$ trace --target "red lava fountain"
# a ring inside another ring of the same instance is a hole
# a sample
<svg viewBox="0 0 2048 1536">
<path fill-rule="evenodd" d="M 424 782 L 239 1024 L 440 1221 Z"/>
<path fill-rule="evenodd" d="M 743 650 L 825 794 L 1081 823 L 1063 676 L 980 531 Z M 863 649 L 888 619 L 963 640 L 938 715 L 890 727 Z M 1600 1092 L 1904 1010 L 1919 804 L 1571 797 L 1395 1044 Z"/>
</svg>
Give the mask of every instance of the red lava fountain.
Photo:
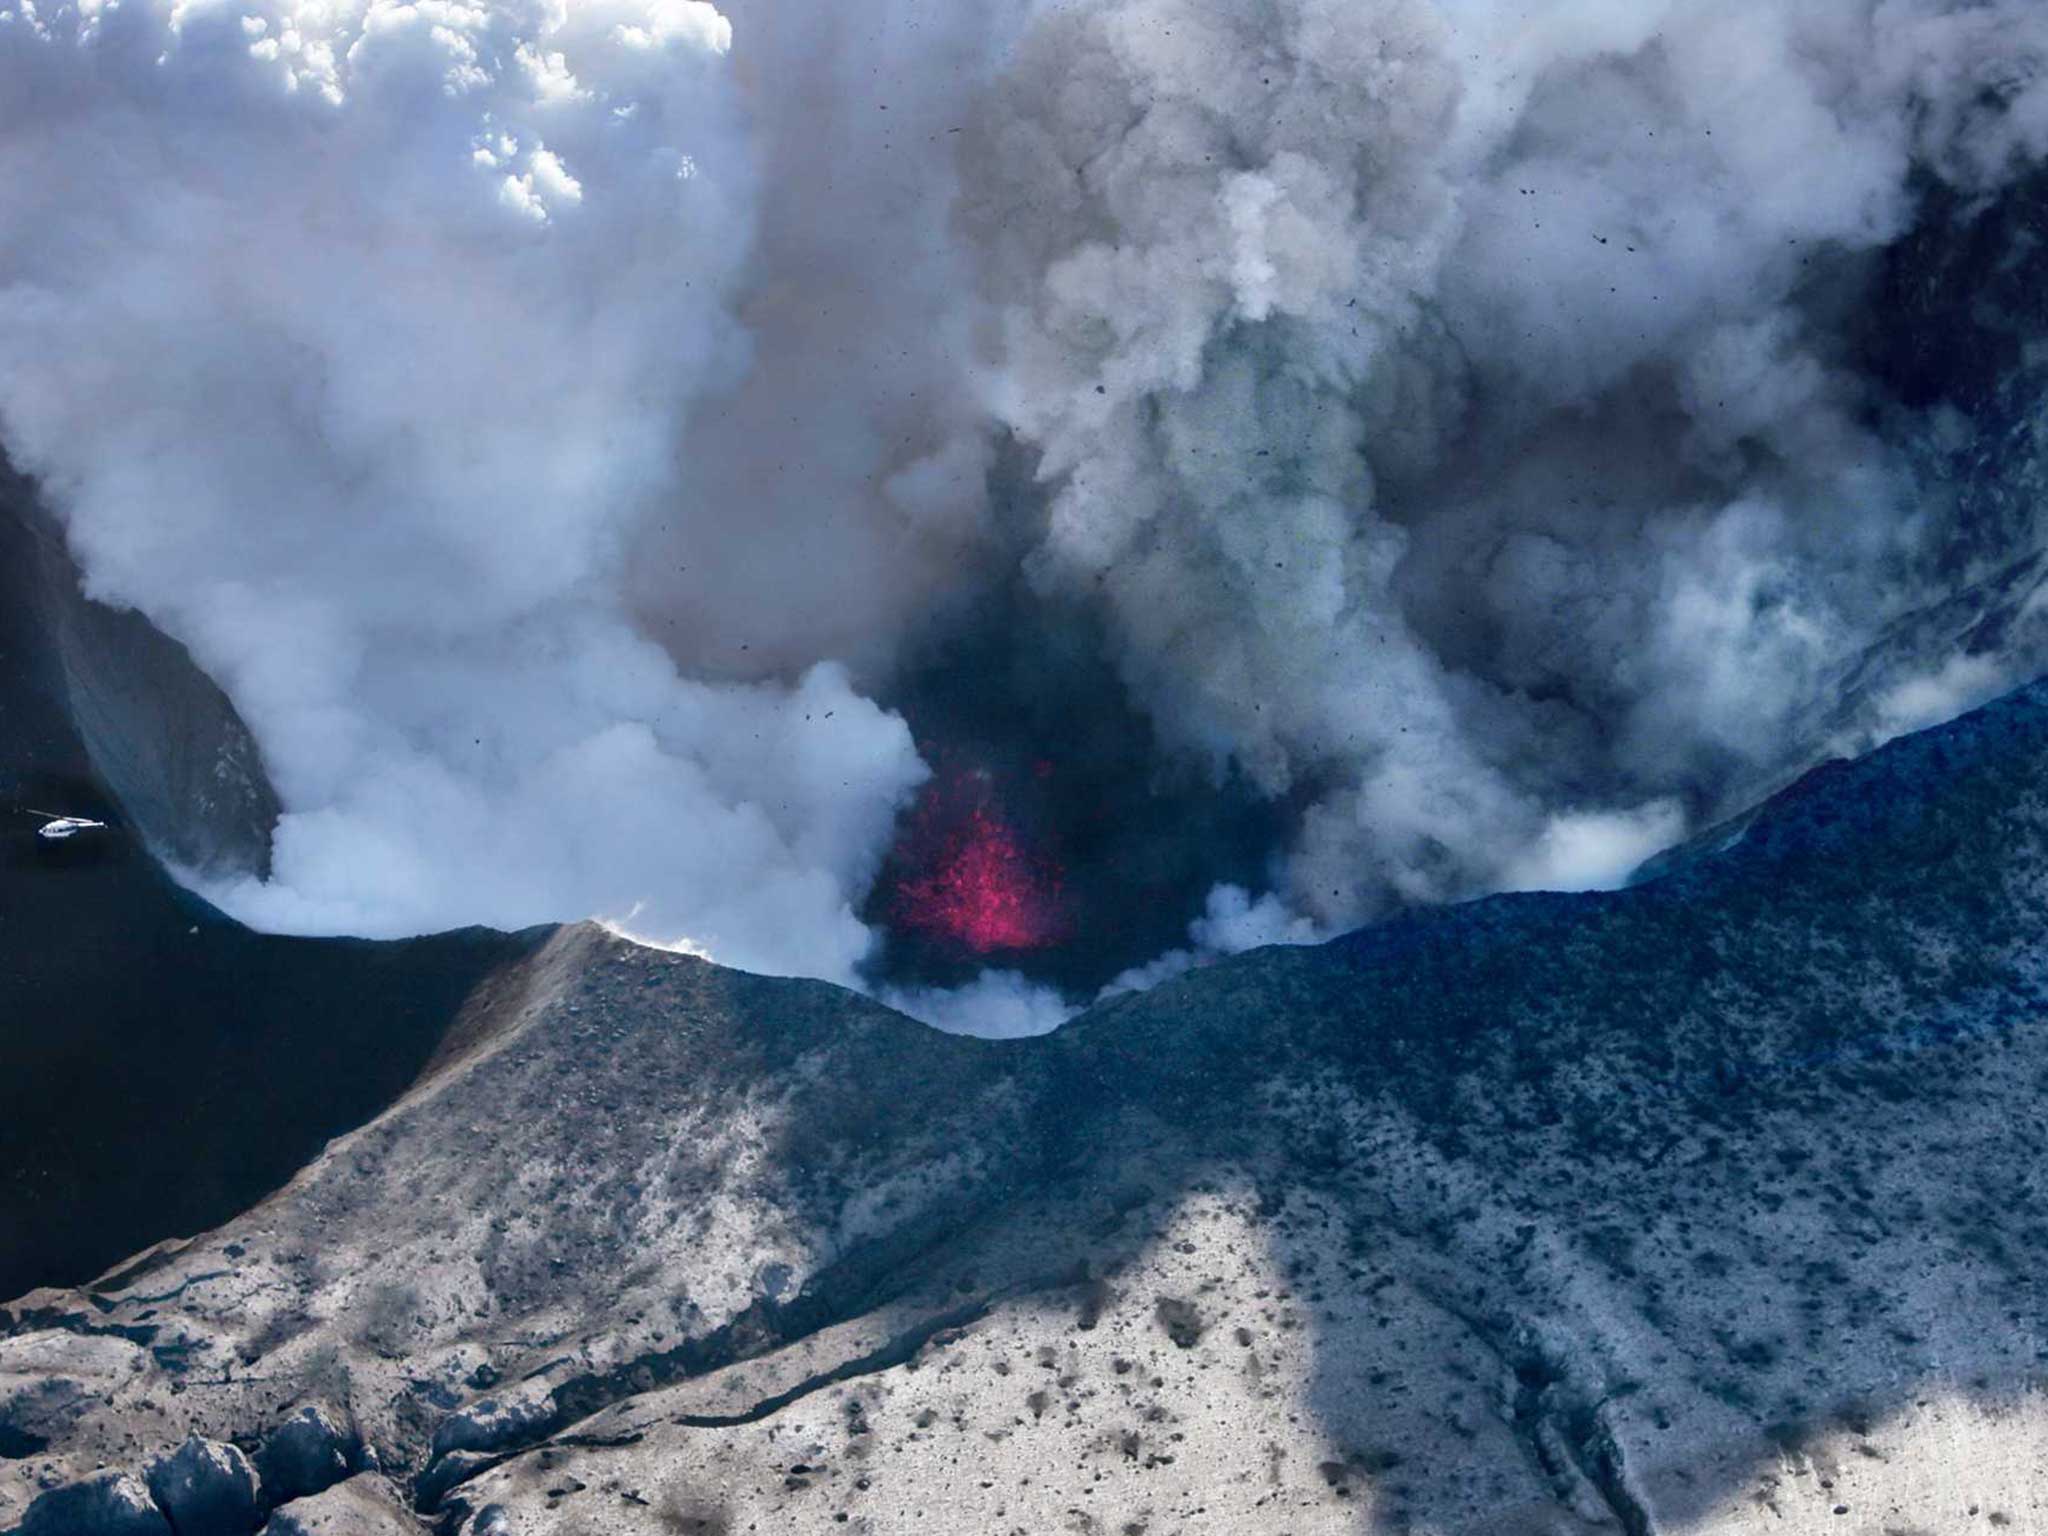
<svg viewBox="0 0 2048 1536">
<path fill-rule="evenodd" d="M 901 927 L 978 954 L 1038 949 L 1057 941 L 1063 933 L 1059 869 L 1031 852 L 997 803 L 992 775 L 980 770 L 942 772 L 929 783 L 909 816 L 897 852 L 905 872 L 894 890 L 893 913 Z"/>
</svg>

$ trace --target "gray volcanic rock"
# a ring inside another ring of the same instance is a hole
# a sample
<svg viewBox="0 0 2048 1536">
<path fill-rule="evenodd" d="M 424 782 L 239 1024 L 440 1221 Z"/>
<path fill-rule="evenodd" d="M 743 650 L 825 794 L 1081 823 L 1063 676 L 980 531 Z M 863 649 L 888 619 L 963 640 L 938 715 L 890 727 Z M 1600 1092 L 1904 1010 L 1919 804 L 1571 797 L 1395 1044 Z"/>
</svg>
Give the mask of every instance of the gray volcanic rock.
<svg viewBox="0 0 2048 1536">
<path fill-rule="evenodd" d="M 263 1529 L 262 1536 L 416 1536 L 419 1527 L 396 1488 L 374 1472 L 356 1475 L 316 1496 L 296 1501 L 277 1510 Z"/>
<path fill-rule="evenodd" d="M 362 1467 L 364 1456 L 360 1440 L 342 1421 L 340 1416 L 322 1404 L 308 1404 L 265 1436 L 255 1462 L 265 1501 L 274 1506 L 317 1494 L 337 1484 Z"/>
<path fill-rule="evenodd" d="M 210 1441 L 195 1435 L 148 1468 L 147 1490 L 179 1536 L 249 1536 L 262 1521 L 257 1476 L 246 1456 L 234 1445 Z"/>
<path fill-rule="evenodd" d="M 136 613 L 96 603 L 79 592 L 75 570 L 54 543 L 45 545 L 53 566 L 47 578 L 53 617 L 52 631 L 62 656 L 73 716 L 100 775 L 120 799 L 122 810 L 153 848 L 179 866 L 216 875 L 269 874 L 272 830 L 282 809 L 254 739 L 227 697 L 194 662 L 186 650 Z"/>
<path fill-rule="evenodd" d="M 34 1292 L 0 1313 L 0 1418 L 24 1452 L 0 1462 L 0 1525 L 52 1490 L 146 1462 L 193 1434 L 260 1447 L 259 1466 L 307 1422 L 348 1469 L 376 1468 L 404 1492 L 414 1528 L 539 1536 L 642 1532 L 1595 1532 L 1947 1532 L 2048 1528 L 2043 1087 L 2048 1087 L 2048 686 L 1814 774 L 1650 882 L 1616 894 L 1505 897 L 1401 919 L 1318 948 L 1261 951 L 1095 1010 L 1051 1037 L 998 1043 L 942 1036 L 839 988 L 745 975 L 573 926 L 481 985 L 442 1056 L 389 1112 L 331 1145 L 284 1190 L 212 1234 L 162 1246 L 90 1288 Z"/>
<path fill-rule="evenodd" d="M 0 519 L 15 520 L 34 535 L 29 545 L 32 570 L 12 573 L 13 599 L 32 602 L 59 658 L 68 713 L 101 780 L 114 791 L 127 820 L 167 859 L 185 868 L 216 874 L 269 873 L 272 831 L 281 809 L 254 738 L 226 695 L 179 644 L 134 611 L 109 606 L 85 596 L 78 567 L 32 485 L 0 456 Z"/>
<path fill-rule="evenodd" d="M 165 1516 L 152 1499 L 149 1489 L 130 1474 L 102 1473 L 41 1495 L 29 1508 L 20 1526 L 20 1536 L 168 1536 L 171 1530 Z"/>
</svg>

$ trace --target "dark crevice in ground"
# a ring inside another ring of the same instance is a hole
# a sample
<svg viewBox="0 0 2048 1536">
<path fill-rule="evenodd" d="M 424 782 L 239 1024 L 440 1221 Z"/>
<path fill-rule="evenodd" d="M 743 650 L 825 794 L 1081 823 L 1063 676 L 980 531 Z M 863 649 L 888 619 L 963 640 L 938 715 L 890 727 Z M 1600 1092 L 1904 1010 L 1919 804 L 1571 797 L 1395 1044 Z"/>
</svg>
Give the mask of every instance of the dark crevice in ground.
<svg viewBox="0 0 2048 1536">
<path fill-rule="evenodd" d="M 1656 1536 L 1649 1514 L 1629 1490 L 1623 1452 L 1601 1416 L 1605 1398 L 1597 1399 L 1570 1377 L 1568 1366 L 1555 1352 L 1540 1346 L 1528 1325 L 1486 1315 L 1426 1288 L 1426 1299 L 1461 1325 L 1499 1363 L 1512 1382 L 1505 1420 L 1529 1463 L 1553 1489 L 1560 1503 L 1569 1508 L 1582 1504 L 1586 1494 L 1592 1495 L 1627 1536 Z"/>
</svg>

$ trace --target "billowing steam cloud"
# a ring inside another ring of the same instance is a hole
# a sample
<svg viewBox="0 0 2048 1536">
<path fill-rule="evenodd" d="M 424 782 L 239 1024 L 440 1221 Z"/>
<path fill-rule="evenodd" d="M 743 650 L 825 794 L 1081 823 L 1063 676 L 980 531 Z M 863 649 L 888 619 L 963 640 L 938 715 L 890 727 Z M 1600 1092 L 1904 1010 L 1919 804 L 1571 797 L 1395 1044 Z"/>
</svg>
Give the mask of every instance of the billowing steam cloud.
<svg viewBox="0 0 2048 1536">
<path fill-rule="evenodd" d="M 628 916 L 657 936 L 686 935 L 738 963 L 845 976 L 869 942 L 848 901 L 872 873 L 898 806 L 924 774 L 903 725 L 857 695 L 829 661 L 775 685 L 693 682 L 627 621 L 627 537 L 646 517 L 679 515 L 678 435 L 694 402 L 744 374 L 748 343 L 730 314 L 757 192 L 725 60 L 728 23 L 695 0 L 466 5 L 112 6 L 0 11 L 0 431 L 64 516 L 94 596 L 142 608 L 224 686 L 254 731 L 287 812 L 275 832 L 274 878 L 219 893 L 257 925 L 386 935 L 474 921 L 513 927 L 573 913 Z"/>
<path fill-rule="evenodd" d="M 1929 472 L 1973 424 L 1899 393 L 1871 357 L 1873 274 L 1935 200 L 1968 216 L 2038 171 L 2048 151 L 2048 12 L 2033 4 L 1905 0 L 1424 4 L 1424 0 L 1084 0 L 846 6 L 677 0 L 65 5 L 0 0 L 0 438 L 63 516 L 95 596 L 136 607 L 187 645 L 247 717 L 284 803 L 272 874 L 216 893 L 260 925 L 376 933 L 602 914 L 749 966 L 870 980 L 916 1008 L 1018 1032 L 1060 1016 L 1046 983 L 1141 985 L 1201 957 L 1493 888 L 1595 884 L 1816 758 L 1989 694 L 2035 654 L 1878 643 L 2042 543 L 2032 505 L 1985 515 Z M 1178 910 L 1184 944 L 1099 945 L 1090 976 L 977 955 L 978 982 L 892 975 L 878 875 L 914 892 L 946 881 L 885 863 L 927 767 L 958 745 L 1028 779 L 1043 845 L 1098 850 L 1060 869 L 1066 899 Z M 1188 807 L 1208 796 L 1263 841 L 1250 871 Z"/>
</svg>

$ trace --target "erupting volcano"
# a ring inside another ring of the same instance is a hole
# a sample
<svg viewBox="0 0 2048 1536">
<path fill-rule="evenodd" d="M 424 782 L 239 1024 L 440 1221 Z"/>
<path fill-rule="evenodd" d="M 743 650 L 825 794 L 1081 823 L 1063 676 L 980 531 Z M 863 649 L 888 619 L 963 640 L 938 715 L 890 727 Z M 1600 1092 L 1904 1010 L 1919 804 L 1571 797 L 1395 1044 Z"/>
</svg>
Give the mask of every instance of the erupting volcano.
<svg viewBox="0 0 2048 1536">
<path fill-rule="evenodd" d="M 902 871 L 890 904 L 896 924 L 908 932 L 979 955 L 1041 949 L 1059 940 L 1066 929 L 1061 904 L 1061 871 L 1053 860 L 1032 851 L 997 799 L 994 775 L 978 769 L 945 769 L 929 782 L 907 819 L 895 856 Z"/>
</svg>

